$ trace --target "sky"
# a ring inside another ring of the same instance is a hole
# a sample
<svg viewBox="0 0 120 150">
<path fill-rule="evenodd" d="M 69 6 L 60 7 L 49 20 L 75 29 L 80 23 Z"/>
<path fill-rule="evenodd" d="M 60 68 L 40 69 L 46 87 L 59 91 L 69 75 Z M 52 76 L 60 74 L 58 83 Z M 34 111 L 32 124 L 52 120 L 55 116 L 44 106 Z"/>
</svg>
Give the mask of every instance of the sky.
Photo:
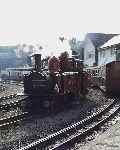
<svg viewBox="0 0 120 150">
<path fill-rule="evenodd" d="M 120 0 L 0 0 L 0 45 L 8 45 L 12 44 L 27 43 L 31 44 L 33 43 L 43 45 L 47 51 L 52 50 L 59 49 L 63 47 L 60 43 L 59 36 L 64 36 L 66 39 L 65 45 L 67 45 L 68 40 L 73 36 L 80 40 L 83 40 L 86 33 L 89 32 L 115 33 L 120 33 L 120 27 L 119 18 L 120 10 L 119 6 Z"/>
</svg>

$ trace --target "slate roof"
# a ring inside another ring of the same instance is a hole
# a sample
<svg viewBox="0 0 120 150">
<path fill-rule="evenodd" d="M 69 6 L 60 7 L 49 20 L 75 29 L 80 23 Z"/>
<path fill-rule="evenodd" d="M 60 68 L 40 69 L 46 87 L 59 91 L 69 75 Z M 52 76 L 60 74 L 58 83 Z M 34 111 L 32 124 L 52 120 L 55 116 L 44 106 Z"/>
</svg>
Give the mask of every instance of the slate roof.
<svg viewBox="0 0 120 150">
<path fill-rule="evenodd" d="M 120 44 L 120 35 L 116 35 L 118 36 L 115 36 L 103 45 L 99 48 L 103 48 L 115 45 Z"/>
<path fill-rule="evenodd" d="M 111 34 L 97 33 L 87 33 L 86 37 L 89 37 L 94 45 L 96 47 L 100 47 L 101 46 L 109 40 L 115 36 L 119 34 Z"/>
</svg>

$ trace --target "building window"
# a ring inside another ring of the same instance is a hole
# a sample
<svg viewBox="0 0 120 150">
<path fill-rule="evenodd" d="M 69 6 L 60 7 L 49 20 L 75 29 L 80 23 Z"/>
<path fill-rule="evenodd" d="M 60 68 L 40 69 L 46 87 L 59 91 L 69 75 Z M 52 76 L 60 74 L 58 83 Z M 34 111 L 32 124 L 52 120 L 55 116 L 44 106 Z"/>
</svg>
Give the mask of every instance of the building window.
<svg viewBox="0 0 120 150">
<path fill-rule="evenodd" d="M 72 53 L 72 55 L 78 55 L 78 53 L 77 52 L 73 50 Z"/>
<path fill-rule="evenodd" d="M 111 56 L 114 55 L 115 51 L 112 47 L 111 50 Z"/>
<path fill-rule="evenodd" d="M 103 59 L 105 56 L 105 51 L 101 52 L 103 53 Z"/>
<path fill-rule="evenodd" d="M 120 61 L 120 53 L 117 53 L 116 60 L 119 61 Z"/>
<path fill-rule="evenodd" d="M 91 58 L 93 56 L 90 54 L 89 53 L 88 58 Z"/>
<path fill-rule="evenodd" d="M 88 58 L 91 59 L 89 58 L 94 58 L 94 54 L 90 53 L 89 55 L 88 53 Z"/>
<path fill-rule="evenodd" d="M 112 47 L 111 49 L 111 57 L 112 55 Z"/>
<path fill-rule="evenodd" d="M 100 57 L 102 57 L 102 51 L 100 51 Z"/>
</svg>

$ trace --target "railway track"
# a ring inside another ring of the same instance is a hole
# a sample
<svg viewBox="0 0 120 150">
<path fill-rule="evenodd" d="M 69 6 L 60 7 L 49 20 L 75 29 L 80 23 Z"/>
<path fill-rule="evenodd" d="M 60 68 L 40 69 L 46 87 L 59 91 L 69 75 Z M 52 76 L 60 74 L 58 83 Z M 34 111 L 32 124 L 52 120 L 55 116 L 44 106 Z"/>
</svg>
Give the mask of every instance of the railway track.
<svg viewBox="0 0 120 150">
<path fill-rule="evenodd" d="M 11 108 L 16 108 L 22 105 L 22 102 L 25 101 L 26 97 L 25 96 L 21 96 L 16 94 L 12 94 L 8 95 L 0 97 L 0 111 L 3 112 L 1 111 L 7 110 Z M 28 112 L 21 112 L 21 113 L 6 117 L 0 118 L 0 128 L 2 127 L 9 126 L 7 125 L 13 124 L 20 121 L 24 119 L 28 116 Z"/>
<path fill-rule="evenodd" d="M 20 149 L 18 150 L 34 150 L 39 149 L 43 150 L 45 149 L 58 150 L 70 148 L 73 144 L 79 141 L 84 138 L 85 138 L 85 136 L 90 134 L 91 133 L 96 129 L 97 129 L 104 123 L 109 119 L 112 117 L 119 111 L 120 107 L 120 102 L 117 100 L 119 99 L 114 99 L 110 104 L 100 111 L 95 114 L 92 115 L 86 118 L 85 119 L 63 129 L 44 138 L 39 139 L 34 142 L 27 145 L 28 146 L 23 147 Z"/>
<path fill-rule="evenodd" d="M 28 112 L 24 112 L 14 115 L 4 118 L 4 117 L 0 119 L 0 128 L 3 127 L 8 126 L 12 124 L 14 124 L 21 121 L 27 117 L 29 115 Z"/>
<path fill-rule="evenodd" d="M 23 103 L 21 102 L 24 102 L 27 97 L 26 96 L 18 95 L 16 94 L 18 93 L 13 90 L 12 92 L 12 86 L 10 90 L 9 88 L 10 84 L 16 85 L 20 85 L 21 87 L 21 84 L 19 83 L 11 83 L 3 82 L 2 84 L 2 82 L 0 83 L 4 86 L 3 87 L 7 86 L 5 87 L 9 87 L 4 90 L 6 91 L 1 91 L 2 93 L 0 95 L 1 95 L 0 98 L 0 111 L 4 113 L 4 110 L 7 110 L 13 108 L 11 109 L 16 108 L 22 106 Z M 18 113 L 13 114 L 15 115 L 12 114 L 7 116 L 3 116 L 3 118 L 1 115 L 0 122 L 0 128 L 3 127 L 7 126 L 11 124 L 13 124 L 20 121 L 24 119 L 29 115 L 28 112 L 22 112 Z M 13 88 L 15 88 L 14 86 Z"/>
<path fill-rule="evenodd" d="M 10 94 L 12 95 L 4 96 L 0 97 L 0 110 L 8 109 L 9 108 L 16 107 L 22 104 L 22 102 L 27 98 L 24 96 L 20 96 L 16 94 Z"/>
<path fill-rule="evenodd" d="M 11 94 L 11 95 L 0 97 L 0 110 L 1 112 L 5 110 L 7 110 L 11 108 L 16 108 L 20 106 L 21 106 L 22 103 L 25 99 L 25 97 L 19 96 L 16 94 Z M 22 112 L 11 116 L 5 117 L 0 118 L 0 128 L 3 127 L 7 126 L 11 124 L 13 124 L 20 121 L 21 120 L 25 119 L 28 115 L 28 112 Z"/>
</svg>

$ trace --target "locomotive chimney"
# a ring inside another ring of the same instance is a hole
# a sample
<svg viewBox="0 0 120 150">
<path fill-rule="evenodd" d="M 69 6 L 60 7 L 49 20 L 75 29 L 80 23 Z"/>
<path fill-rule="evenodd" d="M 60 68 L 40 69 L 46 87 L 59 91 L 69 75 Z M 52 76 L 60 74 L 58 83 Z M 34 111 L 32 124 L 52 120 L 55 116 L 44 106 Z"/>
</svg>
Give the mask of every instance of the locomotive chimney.
<svg viewBox="0 0 120 150">
<path fill-rule="evenodd" d="M 34 55 L 35 61 L 35 70 L 39 72 L 41 71 L 41 54 L 36 54 Z"/>
</svg>

